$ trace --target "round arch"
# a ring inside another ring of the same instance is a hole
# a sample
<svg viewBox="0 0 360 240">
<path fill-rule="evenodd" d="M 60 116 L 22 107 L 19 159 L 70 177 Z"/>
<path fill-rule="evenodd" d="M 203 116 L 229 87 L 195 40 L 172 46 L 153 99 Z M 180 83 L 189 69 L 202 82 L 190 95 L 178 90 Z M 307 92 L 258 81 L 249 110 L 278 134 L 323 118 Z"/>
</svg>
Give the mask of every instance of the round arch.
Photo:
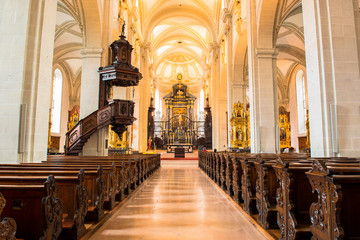
<svg viewBox="0 0 360 240">
<path fill-rule="evenodd" d="M 246 81 L 244 74 L 244 69 L 247 64 L 246 65 L 247 56 L 246 58 L 247 52 L 247 31 L 243 31 L 241 34 L 237 34 L 237 35 L 234 46 L 235 46 L 234 51 L 234 58 L 233 62 L 234 64 L 234 79 L 242 79 L 241 83 Z"/>
<path fill-rule="evenodd" d="M 258 11 L 257 31 L 258 47 L 263 48 L 274 48 L 276 43 L 274 41 L 274 35 L 276 14 L 277 12 L 279 0 L 259 0 L 259 4 L 260 6 Z"/>
</svg>

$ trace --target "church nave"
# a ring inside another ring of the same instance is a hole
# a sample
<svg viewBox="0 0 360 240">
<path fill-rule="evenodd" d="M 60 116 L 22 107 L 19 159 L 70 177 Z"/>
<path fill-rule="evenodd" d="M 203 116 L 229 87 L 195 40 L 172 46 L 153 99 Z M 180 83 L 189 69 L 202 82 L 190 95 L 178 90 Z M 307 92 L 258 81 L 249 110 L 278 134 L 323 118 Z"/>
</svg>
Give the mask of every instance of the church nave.
<svg viewBox="0 0 360 240">
<path fill-rule="evenodd" d="M 267 239 L 225 196 L 199 169 L 197 161 L 162 161 L 162 166 L 152 178 L 122 206 L 116 211 L 113 215 L 90 239 L 94 240 L 99 239 L 103 240 L 108 239 L 152 239 L 161 240 L 184 239 L 188 240 L 197 239 L 204 239 L 208 240 L 217 239 L 249 239 L 253 240 Z"/>
</svg>

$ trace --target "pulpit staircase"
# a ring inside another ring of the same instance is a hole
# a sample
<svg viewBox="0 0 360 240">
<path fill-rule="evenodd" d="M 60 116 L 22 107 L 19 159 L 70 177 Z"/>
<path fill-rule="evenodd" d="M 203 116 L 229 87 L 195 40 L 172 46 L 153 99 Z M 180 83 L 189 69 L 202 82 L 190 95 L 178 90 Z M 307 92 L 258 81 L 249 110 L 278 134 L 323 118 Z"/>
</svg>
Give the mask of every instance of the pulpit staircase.
<svg viewBox="0 0 360 240">
<path fill-rule="evenodd" d="M 130 125 L 137 119 L 133 117 L 134 113 L 134 102 L 126 100 L 114 100 L 114 102 L 104 106 L 86 117 L 78 122 L 66 135 L 66 142 L 65 155 L 77 155 L 81 152 L 84 145 L 92 135 L 99 130 L 112 124 L 112 130 L 116 132 L 119 136 L 126 130 L 126 126 Z"/>
<path fill-rule="evenodd" d="M 125 132 L 128 125 L 132 125 L 135 120 L 134 115 L 135 102 L 127 100 L 118 100 L 109 99 L 112 86 L 121 87 L 137 86 L 142 76 L 138 69 L 131 65 L 131 54 L 133 49 L 130 43 L 124 38 L 126 38 L 124 34 L 125 23 L 124 22 L 120 39 L 113 42 L 110 46 L 112 53 L 112 62 L 109 66 L 99 68 L 100 81 L 99 90 L 99 109 L 95 111 L 80 121 L 66 134 L 65 153 L 67 155 L 78 155 L 82 150 L 84 145 L 95 132 L 110 125 L 112 126 L 112 130 L 120 136 L 124 132 Z"/>
</svg>

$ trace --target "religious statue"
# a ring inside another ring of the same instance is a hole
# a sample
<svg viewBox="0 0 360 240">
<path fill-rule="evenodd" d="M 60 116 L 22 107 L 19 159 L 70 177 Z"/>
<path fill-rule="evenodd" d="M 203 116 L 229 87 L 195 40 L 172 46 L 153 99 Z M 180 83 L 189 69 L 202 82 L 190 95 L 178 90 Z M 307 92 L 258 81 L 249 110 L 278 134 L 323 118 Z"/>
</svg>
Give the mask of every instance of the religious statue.
<svg viewBox="0 0 360 240">
<path fill-rule="evenodd" d="M 148 150 L 151 150 L 152 139 L 153 138 L 149 137 L 148 144 Z"/>
</svg>

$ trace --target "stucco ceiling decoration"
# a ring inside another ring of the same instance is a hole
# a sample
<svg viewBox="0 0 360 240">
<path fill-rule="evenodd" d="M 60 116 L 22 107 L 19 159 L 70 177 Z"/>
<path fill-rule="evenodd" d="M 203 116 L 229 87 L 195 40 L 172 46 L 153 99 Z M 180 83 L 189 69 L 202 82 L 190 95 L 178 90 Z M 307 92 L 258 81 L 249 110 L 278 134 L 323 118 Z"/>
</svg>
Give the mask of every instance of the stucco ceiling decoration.
<svg viewBox="0 0 360 240">
<path fill-rule="evenodd" d="M 139 5 L 141 8 L 142 18 L 148 28 L 144 30 L 145 39 L 151 43 L 153 51 L 152 58 L 155 73 L 154 80 L 156 87 L 160 90 L 167 91 L 177 81 L 176 77 L 178 73 L 183 74 L 183 82 L 191 87 L 194 92 L 199 92 L 203 85 L 206 60 L 210 57 L 207 49 L 209 45 L 215 37 L 215 26 L 216 20 L 220 15 L 221 1 L 215 0 L 143 0 Z"/>
</svg>

